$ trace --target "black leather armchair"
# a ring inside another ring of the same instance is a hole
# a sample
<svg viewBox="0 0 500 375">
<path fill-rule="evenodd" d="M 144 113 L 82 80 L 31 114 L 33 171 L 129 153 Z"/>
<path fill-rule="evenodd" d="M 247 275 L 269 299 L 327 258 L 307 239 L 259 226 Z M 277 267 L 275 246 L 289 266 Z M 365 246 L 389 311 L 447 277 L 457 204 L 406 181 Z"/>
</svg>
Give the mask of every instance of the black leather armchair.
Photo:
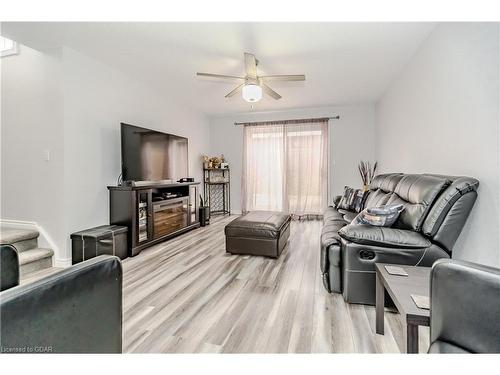
<svg viewBox="0 0 500 375">
<path fill-rule="evenodd" d="M 119 258 L 112 256 L 99 256 L 32 283 L 11 288 L 0 293 L 0 346 L 3 353 L 48 353 L 122 353 L 122 270 Z"/>
<path fill-rule="evenodd" d="M 1 291 L 17 286 L 19 283 L 19 262 L 17 250 L 13 246 L 9 245 L 0 245 L 0 291 Z"/>
<path fill-rule="evenodd" d="M 468 262 L 452 260 L 440 260 L 434 264 L 431 273 L 431 285 L 430 338 L 431 344 L 428 353 L 500 353 L 500 269 L 480 265 Z"/>
</svg>

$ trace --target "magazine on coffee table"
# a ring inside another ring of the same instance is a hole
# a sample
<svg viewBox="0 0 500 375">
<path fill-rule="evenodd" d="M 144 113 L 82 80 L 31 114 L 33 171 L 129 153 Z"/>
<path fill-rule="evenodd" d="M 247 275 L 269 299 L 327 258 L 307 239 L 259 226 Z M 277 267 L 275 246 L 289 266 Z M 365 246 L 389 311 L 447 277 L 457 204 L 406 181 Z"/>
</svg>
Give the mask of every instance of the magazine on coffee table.
<svg viewBox="0 0 500 375">
<path fill-rule="evenodd" d="M 430 300 L 428 296 L 417 295 L 411 294 L 411 297 L 418 308 L 429 310 L 430 310 Z"/>
<path fill-rule="evenodd" d="M 391 275 L 404 276 L 408 276 L 408 274 L 402 267 L 386 265 L 387 266 L 384 266 L 386 271 Z"/>
</svg>

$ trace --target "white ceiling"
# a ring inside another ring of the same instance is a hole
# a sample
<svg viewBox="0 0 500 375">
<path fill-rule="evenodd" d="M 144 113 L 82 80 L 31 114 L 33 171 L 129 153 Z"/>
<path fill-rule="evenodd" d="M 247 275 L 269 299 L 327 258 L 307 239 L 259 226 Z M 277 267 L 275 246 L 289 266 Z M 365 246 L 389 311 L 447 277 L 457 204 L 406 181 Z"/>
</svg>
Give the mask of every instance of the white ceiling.
<svg viewBox="0 0 500 375">
<path fill-rule="evenodd" d="M 306 82 L 275 82 L 269 85 L 284 97 L 279 101 L 266 97 L 254 106 L 254 111 L 265 111 L 304 107 L 375 102 L 401 70 L 435 26 L 431 23 L 110 23 L 2 23 L 2 34 L 36 49 L 56 48 L 64 45 L 90 56 L 146 82 L 157 89 L 172 93 L 185 104 L 210 115 L 249 111 L 251 106 L 238 95 L 228 99 L 223 96 L 237 84 L 196 77 L 196 71 L 233 75 L 244 75 L 243 52 L 254 53 L 259 60 L 259 74 L 306 74 Z"/>
</svg>

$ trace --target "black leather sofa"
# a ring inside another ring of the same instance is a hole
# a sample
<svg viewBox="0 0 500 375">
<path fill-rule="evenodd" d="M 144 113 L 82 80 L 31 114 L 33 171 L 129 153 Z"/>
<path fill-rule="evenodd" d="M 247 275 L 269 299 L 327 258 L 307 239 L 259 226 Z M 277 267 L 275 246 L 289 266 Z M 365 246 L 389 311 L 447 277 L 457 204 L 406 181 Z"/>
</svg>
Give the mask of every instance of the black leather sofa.
<svg viewBox="0 0 500 375">
<path fill-rule="evenodd" d="M 0 348 L 3 353 L 122 353 L 122 270 L 119 258 L 112 256 L 99 256 L 29 284 L 11 287 L 0 293 Z M 2 272 L 6 266 L 3 255 L 11 250 L 2 246 Z"/>
<path fill-rule="evenodd" d="M 330 292 L 342 293 L 345 300 L 352 303 L 375 304 L 375 273 L 374 266 L 375 262 L 410 265 L 431 266 L 438 259 L 450 257 L 455 243 L 477 198 L 478 181 L 474 178 L 437 175 L 392 173 L 375 176 L 369 187 L 369 194 L 362 208 L 373 207 L 388 204 L 404 204 L 405 208 L 395 224 L 389 228 L 349 224 L 357 214 L 330 206 L 324 214 L 321 238 L 321 258 L 320 265 L 325 288 Z"/>
<path fill-rule="evenodd" d="M 452 260 L 443 260 L 435 263 L 431 272 L 431 286 L 430 297 L 431 301 L 430 320 L 430 344 L 429 353 L 500 353 L 500 269 L 480 265 L 468 262 Z"/>
</svg>

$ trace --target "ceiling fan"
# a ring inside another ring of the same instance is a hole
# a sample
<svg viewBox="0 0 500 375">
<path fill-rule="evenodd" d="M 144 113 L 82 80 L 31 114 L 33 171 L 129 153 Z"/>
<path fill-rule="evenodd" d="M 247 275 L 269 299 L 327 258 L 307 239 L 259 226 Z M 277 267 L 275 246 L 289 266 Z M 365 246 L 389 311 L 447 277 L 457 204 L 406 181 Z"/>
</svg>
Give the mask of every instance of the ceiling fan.
<svg viewBox="0 0 500 375">
<path fill-rule="evenodd" d="M 244 53 L 246 75 L 244 77 L 197 72 L 197 76 L 201 76 L 217 78 L 228 80 L 233 80 L 242 82 L 225 96 L 227 98 L 234 96 L 241 91 L 243 99 L 249 102 L 258 102 L 262 97 L 262 92 L 277 100 L 281 99 L 281 96 L 267 85 L 267 82 L 274 81 L 305 81 L 305 75 L 279 75 L 259 76 L 257 73 L 257 66 L 259 62 L 252 53 Z"/>
</svg>

